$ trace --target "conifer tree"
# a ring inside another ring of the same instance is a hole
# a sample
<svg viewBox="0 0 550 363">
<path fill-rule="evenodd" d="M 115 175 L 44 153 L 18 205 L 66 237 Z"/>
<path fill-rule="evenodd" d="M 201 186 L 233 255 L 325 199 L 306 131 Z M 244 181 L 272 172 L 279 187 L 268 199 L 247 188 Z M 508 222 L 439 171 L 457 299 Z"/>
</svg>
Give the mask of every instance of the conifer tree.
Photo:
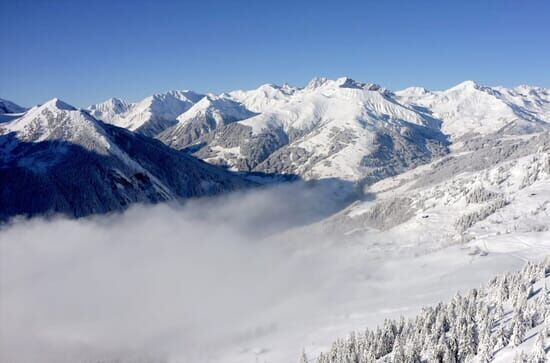
<svg viewBox="0 0 550 363">
<path fill-rule="evenodd" d="M 545 341 L 543 332 L 541 330 L 537 336 L 533 350 L 531 361 L 533 363 L 545 363 L 547 362 L 546 358 L 545 345 Z"/>
<path fill-rule="evenodd" d="M 405 355 L 404 348 L 401 336 L 397 335 L 395 339 L 392 351 L 393 351 L 393 362 L 396 363 L 405 363 Z"/>
<path fill-rule="evenodd" d="M 482 334 L 482 338 L 478 349 L 478 353 L 480 362 L 485 363 L 491 361 L 493 357 L 494 341 L 491 336 L 490 329 L 486 329 Z"/>
<path fill-rule="evenodd" d="M 300 357 L 300 361 L 298 362 L 303 363 L 308 363 L 308 359 L 306 354 L 304 350 L 303 349 Z"/>
<path fill-rule="evenodd" d="M 522 317 L 522 313 L 521 309 L 517 311 L 514 317 L 514 319 L 511 340 L 513 345 L 517 347 L 518 346 L 523 342 L 525 334 L 525 330 L 526 330 L 524 321 Z"/>
</svg>

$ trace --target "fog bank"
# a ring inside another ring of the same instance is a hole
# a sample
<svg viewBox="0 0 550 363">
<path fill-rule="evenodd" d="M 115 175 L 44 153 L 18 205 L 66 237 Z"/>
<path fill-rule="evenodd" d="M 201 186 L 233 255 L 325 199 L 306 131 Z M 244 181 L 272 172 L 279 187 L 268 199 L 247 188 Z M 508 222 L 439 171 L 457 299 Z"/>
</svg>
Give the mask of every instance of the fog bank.
<svg viewBox="0 0 550 363">
<path fill-rule="evenodd" d="M 413 314 L 423 306 L 448 298 L 458 290 L 480 285 L 496 273 L 520 266 L 522 262 L 514 257 L 493 255 L 474 258 L 458 248 L 444 250 L 427 256 L 398 258 L 380 252 L 385 242 L 381 233 L 372 242 L 367 235 L 355 240 L 336 236 L 332 237 L 313 229 L 298 227 L 320 220 L 341 207 L 338 191 L 327 185 L 307 186 L 299 183 L 190 201 L 182 205 L 135 206 L 124 213 L 73 220 L 61 218 L 18 221 L 0 231 L 0 361 L 19 362 L 242 362 L 277 362 L 296 361 L 303 346 L 312 356 L 339 336 L 344 336 L 350 331 L 381 323 L 384 318 Z"/>
<path fill-rule="evenodd" d="M 312 304 L 320 308 L 324 297 L 317 295 L 319 285 L 328 279 L 329 268 L 323 268 L 327 261 L 323 255 L 298 256 L 292 248 L 292 241 L 278 241 L 273 235 L 288 228 L 317 220 L 338 208 L 339 201 L 333 199 L 332 189 L 320 185 L 312 187 L 298 183 L 264 189 L 190 201 L 183 205 L 134 206 L 125 213 L 74 220 L 60 218 L 17 221 L 0 231 L 0 353 L 3 361 L 61 361 L 133 359 L 204 361 L 223 347 L 276 328 L 278 318 L 302 319 Z M 269 244 L 261 239 L 270 235 Z"/>
</svg>

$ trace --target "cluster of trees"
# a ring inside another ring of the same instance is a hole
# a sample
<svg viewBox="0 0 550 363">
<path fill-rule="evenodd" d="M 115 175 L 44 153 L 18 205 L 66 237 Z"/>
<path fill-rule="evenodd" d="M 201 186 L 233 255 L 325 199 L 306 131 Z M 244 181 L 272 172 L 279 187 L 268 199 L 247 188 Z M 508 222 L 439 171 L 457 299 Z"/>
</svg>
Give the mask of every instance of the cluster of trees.
<svg viewBox="0 0 550 363">
<path fill-rule="evenodd" d="M 489 204 L 474 212 L 462 215 L 455 223 L 455 227 L 459 232 L 463 232 L 474 225 L 476 223 L 483 220 L 494 213 L 499 209 L 504 207 L 509 204 L 504 198 L 500 197 Z"/>
<path fill-rule="evenodd" d="M 520 189 L 524 188 L 531 185 L 538 180 L 542 179 L 543 175 L 550 175 L 550 157 L 547 152 L 543 152 L 538 153 L 532 157 L 525 170 L 525 174 L 523 179 L 520 185 Z"/>
<path fill-rule="evenodd" d="M 309 360 L 304 352 L 300 362 L 333 363 L 358 363 L 387 362 L 404 363 L 443 362 L 448 363 L 476 361 L 481 362 L 490 362 L 498 351 L 508 346 L 516 347 L 522 344 L 526 338 L 526 333 L 532 328 L 541 326 L 532 352 L 518 354 L 515 360 L 519 362 L 546 363 L 545 340 L 550 334 L 550 293 L 545 284 L 545 279 L 550 273 L 550 257 L 540 263 L 528 263 L 521 271 L 514 273 L 507 273 L 492 279 L 487 285 L 479 289 L 473 289 L 464 295 L 456 294 L 449 303 L 426 308 L 414 319 L 387 320 L 374 330 L 367 330 L 363 333 L 352 333 L 349 337 L 336 340 L 329 351 L 321 354 L 316 358 Z"/>
<path fill-rule="evenodd" d="M 466 194 L 466 202 L 470 204 L 475 203 L 482 203 L 490 201 L 498 198 L 502 198 L 502 194 L 490 191 L 482 187 L 478 187 Z"/>
</svg>

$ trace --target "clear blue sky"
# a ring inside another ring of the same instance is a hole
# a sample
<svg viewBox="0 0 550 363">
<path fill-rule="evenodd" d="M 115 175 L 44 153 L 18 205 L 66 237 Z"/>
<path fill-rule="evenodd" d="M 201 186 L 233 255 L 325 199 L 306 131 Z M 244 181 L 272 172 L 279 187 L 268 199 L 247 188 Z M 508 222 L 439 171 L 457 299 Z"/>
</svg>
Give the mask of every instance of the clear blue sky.
<svg viewBox="0 0 550 363">
<path fill-rule="evenodd" d="M 218 92 L 241 88 L 254 88 L 263 83 L 288 83 L 301 86 L 314 76 L 338 77 L 345 75 L 359 80 L 379 83 L 394 90 L 418 84 L 433 89 L 442 89 L 467 79 L 474 79 L 484 84 L 512 86 L 522 83 L 550 87 L 550 1 L 489 0 L 317 1 L 248 1 L 232 0 L 220 1 L 198 0 L 189 1 L 95 0 L 0 0 L 0 96 L 28 106 L 57 96 L 81 108 L 114 96 L 134 101 L 151 94 L 172 89 L 191 89 L 203 92 Z"/>
</svg>

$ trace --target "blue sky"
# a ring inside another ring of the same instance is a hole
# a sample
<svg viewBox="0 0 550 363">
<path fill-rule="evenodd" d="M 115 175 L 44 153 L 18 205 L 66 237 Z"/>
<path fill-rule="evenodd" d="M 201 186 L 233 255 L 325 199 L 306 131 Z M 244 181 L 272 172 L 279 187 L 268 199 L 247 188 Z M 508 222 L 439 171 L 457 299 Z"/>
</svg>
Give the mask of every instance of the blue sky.
<svg viewBox="0 0 550 363">
<path fill-rule="evenodd" d="M 475 0 L 447 1 L 296 1 L 218 1 L 200 0 L 188 1 L 96 0 L 92 1 L 0 0 L 0 96 L 28 106 L 56 97 L 81 107 L 115 96 L 134 101 L 151 94 L 172 89 L 191 89 L 203 92 L 220 92 L 229 90 L 254 88 L 263 83 L 289 83 L 300 87 L 316 75 L 331 77 L 348 76 L 359 80 L 379 83 L 391 89 L 420 85 L 433 89 L 446 88 L 467 79 L 473 79 L 484 84 L 509 86 L 528 84 L 550 87 L 550 1 Z"/>
</svg>

